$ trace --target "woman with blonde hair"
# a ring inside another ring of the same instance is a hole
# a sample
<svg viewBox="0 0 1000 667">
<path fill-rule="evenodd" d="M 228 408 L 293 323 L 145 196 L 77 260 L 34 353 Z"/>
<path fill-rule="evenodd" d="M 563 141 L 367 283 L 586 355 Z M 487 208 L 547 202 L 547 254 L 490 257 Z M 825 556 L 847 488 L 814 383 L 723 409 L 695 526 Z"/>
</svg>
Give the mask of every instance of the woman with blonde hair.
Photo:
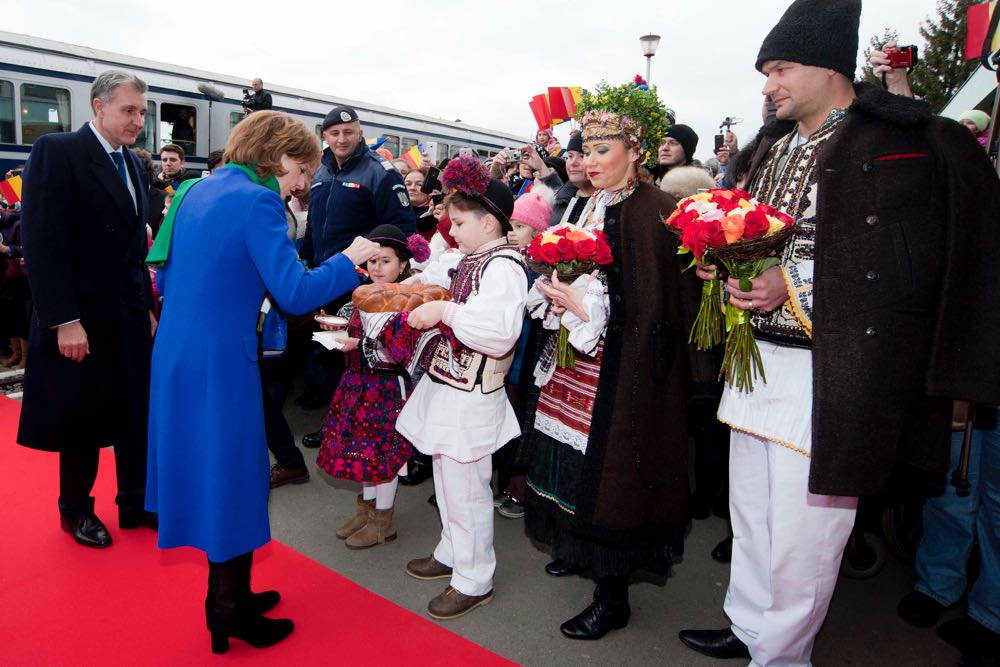
<svg viewBox="0 0 1000 667">
<path fill-rule="evenodd" d="M 159 548 L 191 546 L 207 552 L 209 571 L 206 617 L 214 653 L 225 653 L 231 636 L 261 648 L 281 641 L 294 629 L 291 620 L 267 618 L 261 615 L 279 602 L 278 592 L 251 593 L 250 578 L 253 551 L 270 540 L 268 516 L 269 463 L 264 428 L 256 327 L 265 293 L 285 312 L 300 314 L 329 302 L 358 285 L 355 267 L 378 252 L 378 244 L 359 237 L 349 247 L 310 272 L 304 269 L 288 236 L 283 200 L 292 190 L 304 190 L 322 155 L 316 136 L 303 124 L 283 113 L 262 110 L 244 119 L 231 134 L 225 153 L 226 166 L 209 178 L 183 183 L 147 261 L 158 266 L 157 283 L 165 301 L 153 349 L 149 426 L 149 457 L 146 509 L 159 514 Z"/>
</svg>

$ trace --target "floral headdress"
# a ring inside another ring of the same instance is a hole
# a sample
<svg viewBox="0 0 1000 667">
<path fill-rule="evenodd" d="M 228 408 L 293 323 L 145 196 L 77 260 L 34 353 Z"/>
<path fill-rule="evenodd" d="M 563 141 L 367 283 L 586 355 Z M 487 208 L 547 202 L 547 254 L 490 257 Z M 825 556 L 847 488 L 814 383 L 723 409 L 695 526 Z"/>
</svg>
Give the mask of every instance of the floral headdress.
<svg viewBox="0 0 1000 667">
<path fill-rule="evenodd" d="M 631 83 L 613 87 L 602 81 L 593 92 L 587 92 L 577 106 L 579 120 L 582 127 L 582 137 L 584 141 L 599 139 L 619 139 L 640 150 L 640 163 L 653 164 L 664 132 L 669 126 L 668 110 L 659 99 L 655 87 L 650 87 L 638 74 Z"/>
</svg>

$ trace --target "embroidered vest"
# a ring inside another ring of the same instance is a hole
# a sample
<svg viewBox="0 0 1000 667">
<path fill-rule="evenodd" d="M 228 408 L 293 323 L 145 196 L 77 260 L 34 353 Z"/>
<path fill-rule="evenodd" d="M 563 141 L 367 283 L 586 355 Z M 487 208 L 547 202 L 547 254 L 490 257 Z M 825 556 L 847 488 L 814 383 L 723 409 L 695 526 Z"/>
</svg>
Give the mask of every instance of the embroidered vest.
<svg viewBox="0 0 1000 667">
<path fill-rule="evenodd" d="M 470 393 L 479 385 L 484 394 L 502 389 L 513 361 L 516 345 L 502 358 L 491 357 L 466 347 L 453 337 L 445 335 L 439 340 L 429 363 L 428 373 L 433 380 Z M 514 245 L 501 245 L 483 252 L 466 256 L 456 266 L 450 288 L 453 301 L 458 304 L 464 303 L 472 296 L 478 293 L 482 275 L 489 263 L 497 258 L 515 262 L 524 272 L 527 281 L 527 271 L 521 251 Z"/>
</svg>

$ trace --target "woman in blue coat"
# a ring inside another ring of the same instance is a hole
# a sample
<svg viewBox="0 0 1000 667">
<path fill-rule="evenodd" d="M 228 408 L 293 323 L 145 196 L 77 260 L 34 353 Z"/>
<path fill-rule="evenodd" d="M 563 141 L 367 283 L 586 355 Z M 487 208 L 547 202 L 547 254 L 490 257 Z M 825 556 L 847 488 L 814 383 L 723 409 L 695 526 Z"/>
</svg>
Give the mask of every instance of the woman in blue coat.
<svg viewBox="0 0 1000 667">
<path fill-rule="evenodd" d="M 254 112 L 234 129 L 225 152 L 227 167 L 179 191 L 171 226 L 166 221 L 149 261 L 163 264 L 156 278 L 165 302 L 153 350 L 150 404 L 147 510 L 159 513 L 159 547 L 193 546 L 206 552 L 209 563 L 209 588 L 205 609 L 214 653 L 226 652 L 231 635 L 261 648 L 279 642 L 293 630 L 292 621 L 261 616 L 279 601 L 276 591 L 254 595 L 249 587 L 252 552 L 270 540 L 268 515 L 269 463 L 264 430 L 256 326 L 263 298 L 267 292 L 283 311 L 299 314 L 331 301 L 359 284 L 355 267 L 377 252 L 379 246 L 362 238 L 312 271 L 305 271 L 288 236 L 283 200 L 292 190 L 305 188 L 322 155 L 316 136 L 303 124 L 280 112 Z"/>
</svg>

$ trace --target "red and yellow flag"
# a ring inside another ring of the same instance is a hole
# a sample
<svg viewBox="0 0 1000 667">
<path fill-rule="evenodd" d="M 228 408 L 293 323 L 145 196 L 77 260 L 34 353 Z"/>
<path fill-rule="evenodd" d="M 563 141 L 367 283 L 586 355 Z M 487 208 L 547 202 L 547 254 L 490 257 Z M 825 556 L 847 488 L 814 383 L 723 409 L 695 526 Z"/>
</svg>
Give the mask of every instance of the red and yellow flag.
<svg viewBox="0 0 1000 667">
<path fill-rule="evenodd" d="M 14 204 L 21 200 L 22 182 L 21 176 L 17 175 L 10 178 L 0 183 L 0 196 L 10 204 Z"/>
<path fill-rule="evenodd" d="M 992 14 L 996 10 L 997 0 L 969 6 L 967 13 L 967 30 L 965 50 L 965 59 L 970 60 L 980 58 L 982 54 L 982 49 L 988 30 Z M 990 47 L 990 53 L 1000 50 L 1000 29 L 994 35 Z"/>
<path fill-rule="evenodd" d="M 418 169 L 421 165 L 423 160 L 421 152 L 421 145 L 417 145 L 412 147 L 399 157 L 408 163 L 412 169 Z"/>
</svg>

